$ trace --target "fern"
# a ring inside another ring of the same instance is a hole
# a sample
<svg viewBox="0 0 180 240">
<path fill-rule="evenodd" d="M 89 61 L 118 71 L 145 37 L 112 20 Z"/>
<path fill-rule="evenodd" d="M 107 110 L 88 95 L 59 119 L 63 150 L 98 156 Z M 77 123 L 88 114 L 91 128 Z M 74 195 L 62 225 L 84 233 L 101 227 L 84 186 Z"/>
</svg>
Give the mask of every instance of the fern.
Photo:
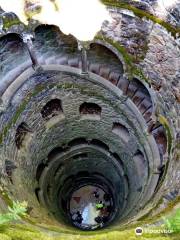
<svg viewBox="0 0 180 240">
<path fill-rule="evenodd" d="M 165 218 L 164 219 L 166 228 L 173 231 L 175 233 L 180 233 L 180 208 L 176 210 L 175 214 L 172 215 L 172 216 Z"/>
<path fill-rule="evenodd" d="M 13 204 L 11 208 L 9 205 L 8 210 L 8 212 L 4 214 L 0 214 L 0 225 L 16 220 L 20 220 L 22 218 L 20 217 L 26 216 L 27 208 L 27 202 L 23 202 L 21 203 L 18 201 L 14 202 L 13 200 Z"/>
</svg>

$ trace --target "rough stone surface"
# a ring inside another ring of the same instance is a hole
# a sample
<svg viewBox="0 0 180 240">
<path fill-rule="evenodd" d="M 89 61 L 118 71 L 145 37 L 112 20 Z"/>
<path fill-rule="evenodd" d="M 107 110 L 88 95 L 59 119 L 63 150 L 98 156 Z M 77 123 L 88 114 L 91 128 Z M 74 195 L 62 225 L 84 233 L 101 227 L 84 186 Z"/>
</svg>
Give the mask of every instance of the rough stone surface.
<svg viewBox="0 0 180 240">
<path fill-rule="evenodd" d="M 142 189 L 143 181 L 140 176 L 134 177 L 134 171 L 141 175 L 142 163 L 146 167 L 149 163 L 153 172 L 149 172 L 154 178 L 154 185 L 149 184 L 148 195 L 152 195 L 157 184 L 156 193 L 152 196 L 151 203 L 146 207 L 155 215 L 167 207 L 167 203 L 171 202 L 179 196 L 180 172 L 180 160 L 179 143 L 180 123 L 179 119 L 180 113 L 180 40 L 177 34 L 176 39 L 166 28 L 147 18 L 140 18 L 130 10 L 108 7 L 114 20 L 111 24 L 105 21 L 97 37 L 100 35 L 105 46 L 107 41 L 111 46 L 108 48 L 92 45 L 88 53 L 88 69 L 97 76 L 101 76 L 108 84 L 112 83 L 118 92 L 123 95 L 118 99 L 109 91 L 101 86 L 94 85 L 87 78 L 86 81 L 67 72 L 58 79 L 57 72 L 44 74 L 40 72 L 34 76 L 29 77 L 25 83 L 17 87 L 15 80 L 22 73 L 31 67 L 32 63 L 26 46 L 18 36 L 13 34 L 7 35 L 9 33 L 24 33 L 24 26 L 17 24 L 6 28 L 1 14 L 0 21 L 0 32 L 3 36 L 0 40 L 0 91 L 3 100 L 5 94 L 9 104 L 5 106 L 1 99 L 0 131 L 1 129 L 0 166 L 2 180 L 13 194 L 23 201 L 25 194 L 29 203 L 36 208 L 37 201 L 35 195 L 31 194 L 38 185 L 34 178 L 38 164 L 46 159 L 49 152 L 59 144 L 65 147 L 71 140 L 82 136 L 90 141 L 94 138 L 100 139 L 107 144 L 112 153 L 116 152 L 120 156 L 125 166 L 124 170 L 129 179 L 131 192 L 128 202 L 132 209 L 134 198 L 138 201 L 141 197 L 137 189 Z M 39 26 L 35 31 L 33 44 L 38 63 L 47 66 L 51 64 L 69 66 L 77 69 L 81 67 L 81 55 L 77 48 L 77 41 L 71 36 L 65 36 L 55 27 Z M 64 115 L 45 123 L 40 113 L 44 105 L 53 98 L 62 98 Z M 79 112 L 79 105 L 86 101 L 95 102 L 103 107 L 101 119 L 82 119 Z M 150 130 L 158 128 L 161 123 L 163 127 L 167 142 L 167 149 L 161 157 L 161 165 L 158 158 L 154 160 L 150 152 L 154 153 L 159 147 Z M 16 129 L 24 120 L 33 132 L 27 135 L 22 149 L 18 150 L 15 144 Z M 130 135 L 129 141 L 122 141 L 117 134 L 113 134 L 112 127 L 114 122 L 122 123 L 128 130 Z M 179 4 L 169 10 L 169 14 L 162 18 L 175 27 L 179 27 Z M 154 14 L 157 2 L 148 0 L 140 3 L 129 1 L 124 1 L 140 9 Z M 5 161 L 14 161 L 18 167 L 12 175 L 13 185 L 9 182 L 5 168 Z M 132 217 L 137 210 L 136 218 L 146 213 L 148 209 L 143 210 L 143 200 L 141 205 L 134 209 Z M 124 61 L 120 62 L 114 54 L 114 44 L 119 47 L 118 51 Z M 145 162 L 140 158 L 133 159 L 139 149 L 145 154 Z M 134 80 L 132 84 L 128 78 L 127 70 L 130 64 Z M 134 115 L 127 106 L 126 102 L 134 103 Z M 153 138 L 154 149 L 150 148 L 147 142 L 149 137 Z M 8 20 L 17 17 L 2 12 Z M 160 199 L 164 201 L 157 208 L 153 208 Z M 149 109 L 149 117 L 147 122 L 144 114 Z M 34 29 L 37 23 L 31 22 L 30 29 Z M 7 92 L 7 88 L 12 86 L 14 82 L 13 91 Z M 61 90 L 57 87 L 57 82 L 62 83 Z M 142 126 L 137 119 L 141 119 L 144 127 L 142 132 Z M 79 80 L 81 86 L 75 87 Z M 26 191 L 26 187 L 30 190 L 30 194 Z M 50 85 L 43 86 L 46 82 Z M 36 95 L 30 96 L 35 91 Z M 142 100 L 144 95 L 146 101 Z"/>
</svg>

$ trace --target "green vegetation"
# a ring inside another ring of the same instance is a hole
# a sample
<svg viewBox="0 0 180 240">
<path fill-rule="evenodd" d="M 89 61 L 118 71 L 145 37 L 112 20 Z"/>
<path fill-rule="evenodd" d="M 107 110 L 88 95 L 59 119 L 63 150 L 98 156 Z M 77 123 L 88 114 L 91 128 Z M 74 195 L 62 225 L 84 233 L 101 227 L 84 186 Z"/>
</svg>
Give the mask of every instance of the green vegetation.
<svg viewBox="0 0 180 240">
<path fill-rule="evenodd" d="M 168 121 L 164 116 L 160 115 L 158 117 L 160 123 L 162 124 L 166 131 L 166 133 L 168 144 L 168 153 L 170 154 L 172 146 L 172 135 L 170 127 Z"/>
<path fill-rule="evenodd" d="M 142 236 L 136 236 L 135 231 L 136 225 L 120 230 L 116 229 L 116 230 L 111 229 L 111 228 L 100 231 L 88 232 L 82 232 L 78 230 L 74 229 L 73 231 L 67 231 L 66 227 L 62 228 L 54 228 L 54 229 L 50 226 L 43 227 L 43 225 L 36 224 L 34 225 L 24 222 L 20 224 L 18 223 L 12 223 L 12 221 L 16 221 L 21 219 L 21 217 L 26 216 L 27 203 L 25 202 L 21 203 L 17 201 L 18 202 L 13 202 L 13 206 L 8 208 L 9 212 L 5 214 L 0 214 L 0 239 L 3 240 L 81 240 L 121 240 L 134 240 L 138 239 L 145 240 L 177 240 L 180 229 L 180 209 L 178 209 L 173 214 L 163 218 L 164 222 L 159 226 L 155 226 L 149 225 L 144 227 L 144 222 L 138 221 L 138 226 L 142 226 L 143 230 L 169 230 L 174 232 L 170 234 L 154 233 L 149 233 L 145 231 Z"/>
<path fill-rule="evenodd" d="M 13 202 L 13 206 L 12 207 L 8 206 L 8 210 L 9 212 L 4 214 L 0 214 L 0 227 L 3 224 L 8 223 L 15 220 L 19 220 L 22 218 L 20 217 L 26 216 L 27 204 L 26 202 L 19 203 L 21 202 L 17 201 L 15 202 Z"/>
<path fill-rule="evenodd" d="M 7 30 L 12 27 L 12 26 L 21 24 L 20 20 L 16 17 L 15 19 L 15 17 L 10 19 L 8 17 L 2 16 L 4 17 L 0 17 L 1 20 L 2 18 L 3 23 L 3 27 L 6 31 Z"/>
<path fill-rule="evenodd" d="M 168 217 L 165 217 L 163 218 L 165 222 L 165 226 L 168 230 L 172 230 L 175 233 L 180 233 L 180 208 L 178 208 L 174 214 Z"/>
<path fill-rule="evenodd" d="M 170 24 L 159 18 L 144 10 L 142 10 L 130 4 L 123 2 L 123 0 L 119 1 L 115 0 L 101 0 L 105 5 L 119 8 L 126 9 L 131 11 L 137 16 L 141 18 L 143 18 L 145 17 L 150 20 L 162 26 L 176 38 L 178 34 L 179 36 L 180 34 L 180 28 L 176 28 Z"/>
<path fill-rule="evenodd" d="M 144 82 L 149 83 L 150 81 L 143 73 L 139 68 L 137 68 L 135 64 L 137 60 L 131 55 L 129 54 L 128 53 L 125 47 L 121 45 L 117 42 L 116 42 L 109 38 L 105 38 L 105 37 L 101 35 L 97 35 L 95 38 L 95 39 L 107 42 L 108 43 L 118 50 L 121 55 L 122 55 L 124 60 L 126 64 L 126 69 L 129 79 L 131 79 L 135 76 L 139 77 L 140 79 L 146 81 Z"/>
<path fill-rule="evenodd" d="M 16 224 L 18 225 L 11 225 L 4 227 L 3 231 L 0 231 L 0 239 L 3 240 L 89 240 L 128 240 L 138 240 L 136 239 L 145 240 L 176 240 L 178 239 L 178 235 L 174 234 L 155 234 L 145 233 L 141 236 L 136 236 L 135 231 L 135 229 L 133 229 L 122 231 L 111 231 L 104 233 L 99 231 L 92 235 L 90 231 L 88 235 L 74 234 L 67 234 L 59 233 L 59 234 L 50 231 L 48 232 L 44 230 L 43 229 L 39 230 L 38 229 L 28 225 Z"/>
<path fill-rule="evenodd" d="M 155 211 L 159 209 L 163 203 L 163 199 L 161 198 L 153 209 L 151 210 L 145 215 L 138 220 L 140 222 L 144 224 L 150 224 L 158 220 L 159 219 L 164 219 L 165 216 L 170 216 L 170 215 L 173 211 L 173 210 L 176 206 L 180 205 L 180 197 L 178 197 L 172 201 L 170 201 L 167 205 L 165 209 L 164 209 L 159 213 L 155 215 L 153 215 L 153 211 Z"/>
<path fill-rule="evenodd" d="M 135 15 L 141 18 L 143 18 L 145 17 L 150 20 L 162 26 L 176 38 L 180 33 L 180 28 L 177 28 L 173 26 L 165 21 L 159 18 L 144 10 L 140 9 L 135 6 L 131 5 L 133 4 L 128 4 L 128 3 L 122 0 L 121 1 L 115 0 L 101 0 L 102 2 L 103 3 L 108 6 L 120 8 L 125 9 L 132 11 Z M 16 17 L 16 18 L 11 19 L 4 17 L 2 17 L 3 25 L 4 29 L 8 30 L 12 26 L 21 24 L 20 20 Z M 30 19 L 32 17 L 30 13 L 27 13 L 27 15 Z M 25 28 L 27 27 L 25 26 L 24 26 Z M 34 12 L 33 15 L 35 14 Z"/>
<path fill-rule="evenodd" d="M 98 209 L 101 209 L 105 206 L 103 204 L 99 203 L 97 204 L 96 205 L 97 210 Z"/>
<path fill-rule="evenodd" d="M 11 207 L 13 206 L 13 202 L 10 198 L 8 194 L 4 188 L 3 184 L 0 182 L 0 197 L 6 204 L 7 205 Z"/>
<path fill-rule="evenodd" d="M 135 62 L 135 58 L 132 55 L 128 54 L 126 48 L 121 45 L 117 42 L 116 42 L 109 38 L 107 38 L 99 34 L 99 35 L 96 36 L 95 39 L 107 42 L 108 43 L 118 50 L 121 55 L 123 56 L 124 60 L 127 65 L 128 66 L 126 67 L 131 69 L 133 61 L 134 62 Z"/>
<path fill-rule="evenodd" d="M 34 88 L 34 92 L 31 93 L 31 92 L 27 95 L 24 101 L 23 100 L 21 104 L 18 108 L 12 119 L 10 121 L 4 128 L 0 134 L 0 144 L 1 144 L 3 140 L 6 136 L 8 132 L 8 131 L 11 127 L 11 126 L 15 125 L 15 124 L 17 121 L 20 115 L 25 109 L 27 105 L 31 98 L 36 96 L 39 92 L 43 91 L 46 87 L 46 84 L 45 86 L 41 85 L 36 85 L 35 90 Z M 50 85 L 49 89 L 52 88 L 52 85 Z"/>
</svg>

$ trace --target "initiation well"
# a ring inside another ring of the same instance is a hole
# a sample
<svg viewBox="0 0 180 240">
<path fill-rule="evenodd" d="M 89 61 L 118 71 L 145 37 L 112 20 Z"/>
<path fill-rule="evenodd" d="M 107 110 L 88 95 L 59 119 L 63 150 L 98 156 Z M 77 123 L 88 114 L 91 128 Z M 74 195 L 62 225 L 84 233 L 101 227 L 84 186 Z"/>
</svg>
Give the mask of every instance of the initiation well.
<svg viewBox="0 0 180 240">
<path fill-rule="evenodd" d="M 178 173 L 179 169 L 178 156 L 179 123 L 178 119 L 179 109 L 177 92 L 169 89 L 177 89 L 179 69 L 176 53 L 180 54 L 179 46 L 176 46 L 177 51 L 172 51 L 170 43 L 177 45 L 174 37 L 169 34 L 163 26 L 154 23 L 150 20 L 142 19 L 128 11 L 108 7 L 116 23 L 104 23 L 100 32 L 90 44 L 87 53 L 87 74 L 82 74 L 82 57 L 78 47 L 78 41 L 71 35 L 64 35 L 57 26 L 39 24 L 33 27 L 34 38 L 30 50 L 23 41 L 21 33 L 11 30 L 7 33 L 3 32 L 0 41 L 1 65 L 0 80 L 1 104 L 0 127 L 1 131 L 0 144 L 1 178 L 9 196 L 20 201 L 27 200 L 31 210 L 31 216 L 41 221 L 41 217 L 50 218 L 57 226 L 66 224 L 69 229 L 73 226 L 83 230 L 94 230 L 110 226 L 115 229 L 119 226 L 137 220 L 152 210 L 160 200 L 168 200 L 162 203 L 161 208 L 165 210 L 167 201 L 170 202 L 178 196 Z M 167 70 L 162 74 L 162 68 L 167 66 L 165 53 L 169 54 L 174 63 L 170 75 Z M 155 59 L 149 60 L 150 56 L 159 52 L 163 48 L 161 56 L 157 55 L 162 65 L 160 70 Z M 123 32 L 126 27 L 126 36 L 117 33 L 121 21 Z M 88 211 L 93 211 L 93 220 L 88 218 Z M 135 43 L 127 43 L 129 38 Z M 136 33 L 132 31 L 132 26 L 136 29 Z M 167 40 L 166 45 L 161 42 Z M 153 70 L 155 63 L 157 67 Z"/>
</svg>

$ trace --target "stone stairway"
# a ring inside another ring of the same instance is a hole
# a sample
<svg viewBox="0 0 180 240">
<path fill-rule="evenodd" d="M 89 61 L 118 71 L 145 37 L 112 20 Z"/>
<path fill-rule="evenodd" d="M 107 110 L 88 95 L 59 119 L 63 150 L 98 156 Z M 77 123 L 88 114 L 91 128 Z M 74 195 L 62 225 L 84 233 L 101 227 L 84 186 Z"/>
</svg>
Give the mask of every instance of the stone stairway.
<svg viewBox="0 0 180 240">
<path fill-rule="evenodd" d="M 128 80 L 124 75 L 123 65 L 115 55 L 111 51 L 104 47 L 94 43 L 88 52 L 88 71 L 98 75 L 110 82 L 122 91 L 124 95 L 129 97 L 139 110 L 146 122 L 148 128 L 152 123 L 151 118 L 154 109 L 150 94 L 147 89 L 138 79 Z M 31 67 L 32 63 L 27 50 L 21 39 L 14 33 L 0 39 L 0 52 L 1 66 L 2 70 L 0 76 L 0 93 L 3 94 L 7 88 L 22 72 Z M 39 65 L 62 65 L 80 69 L 82 65 L 81 55 L 77 48 L 72 54 L 71 54 L 67 46 L 57 44 L 55 40 L 49 41 L 48 44 L 35 39 L 34 47 Z M 160 154 L 164 155 L 166 151 L 167 140 L 166 139 L 163 127 L 161 125 L 157 128 L 152 128 L 151 131 L 159 147 Z M 44 34 L 44 38 L 46 38 Z"/>
</svg>

